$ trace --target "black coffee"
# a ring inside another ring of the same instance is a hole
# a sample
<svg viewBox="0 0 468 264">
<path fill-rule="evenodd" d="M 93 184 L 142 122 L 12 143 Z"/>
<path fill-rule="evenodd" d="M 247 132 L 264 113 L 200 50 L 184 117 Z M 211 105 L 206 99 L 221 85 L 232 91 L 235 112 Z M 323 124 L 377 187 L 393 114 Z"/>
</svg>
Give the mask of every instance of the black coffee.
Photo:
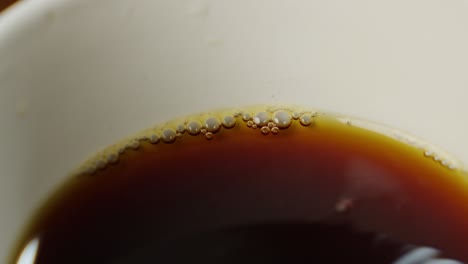
<svg viewBox="0 0 468 264">
<path fill-rule="evenodd" d="M 36 264 L 69 263 L 345 263 L 468 263 L 468 186 L 467 175 L 456 162 L 413 139 L 388 130 L 378 131 L 380 127 L 330 114 L 282 108 L 266 107 L 239 112 L 220 112 L 190 117 L 144 132 L 136 137 L 114 146 L 92 158 L 61 187 L 38 212 L 22 237 L 11 263 L 24 264 L 17 261 L 31 252 Z M 419 257 L 420 262 L 410 260 Z"/>
</svg>

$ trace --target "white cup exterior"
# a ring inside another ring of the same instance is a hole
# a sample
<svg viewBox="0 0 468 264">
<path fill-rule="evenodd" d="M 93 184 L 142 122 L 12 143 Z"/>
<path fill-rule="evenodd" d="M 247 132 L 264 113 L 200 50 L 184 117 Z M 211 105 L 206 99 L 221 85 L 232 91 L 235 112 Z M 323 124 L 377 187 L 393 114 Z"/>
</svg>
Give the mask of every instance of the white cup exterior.
<svg viewBox="0 0 468 264">
<path fill-rule="evenodd" d="M 468 1 L 413 0 L 378 1 L 242 0 L 237 1 L 221 0 L 81 0 L 25 0 L 0 15 L 0 260 L 4 259 L 31 212 L 64 177 L 83 160 L 101 148 L 142 129 L 178 116 L 220 108 L 267 103 L 297 104 L 356 116 L 386 124 L 419 136 L 447 150 L 468 163 Z"/>
</svg>

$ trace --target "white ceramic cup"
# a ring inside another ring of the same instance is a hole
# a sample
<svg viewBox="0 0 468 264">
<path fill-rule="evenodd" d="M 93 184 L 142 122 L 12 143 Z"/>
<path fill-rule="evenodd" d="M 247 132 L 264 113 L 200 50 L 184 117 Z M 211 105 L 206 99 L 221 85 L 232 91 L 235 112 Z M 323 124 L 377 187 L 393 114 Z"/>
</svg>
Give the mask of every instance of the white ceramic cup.
<svg viewBox="0 0 468 264">
<path fill-rule="evenodd" d="M 268 103 L 291 103 L 339 112 L 381 122 L 420 136 L 442 147 L 468 163 L 468 47 L 468 1 L 412 0 L 374 1 L 246 0 L 79 0 L 25 0 L 0 15 L 0 259 L 4 259 L 31 212 L 69 171 L 98 149 L 134 132 L 176 116 L 223 107 Z"/>
</svg>

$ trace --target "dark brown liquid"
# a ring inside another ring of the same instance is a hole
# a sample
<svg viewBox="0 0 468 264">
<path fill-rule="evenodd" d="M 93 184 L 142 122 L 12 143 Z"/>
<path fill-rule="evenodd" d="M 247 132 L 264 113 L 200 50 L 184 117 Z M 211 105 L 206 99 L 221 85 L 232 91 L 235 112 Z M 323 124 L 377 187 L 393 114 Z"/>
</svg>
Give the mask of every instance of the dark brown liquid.
<svg viewBox="0 0 468 264">
<path fill-rule="evenodd" d="M 426 259 L 450 259 L 468 263 L 468 185 L 464 174 L 458 170 L 452 170 L 425 156 L 422 151 L 382 135 L 337 122 L 334 118 L 319 115 L 312 126 L 302 126 L 297 120 L 277 134 L 263 135 L 259 129 L 248 128 L 239 116 L 235 128 L 219 130 L 210 141 L 201 135 L 192 136 L 187 133 L 170 144 L 144 142 L 138 149 L 125 151 L 116 163 L 91 175 L 76 175 L 49 200 L 34 219 L 22 240 L 16 258 L 29 242 L 36 238 L 39 243 L 35 264 L 66 263 L 334 263 L 392 263 L 419 250 L 437 249 L 439 253 Z"/>
</svg>

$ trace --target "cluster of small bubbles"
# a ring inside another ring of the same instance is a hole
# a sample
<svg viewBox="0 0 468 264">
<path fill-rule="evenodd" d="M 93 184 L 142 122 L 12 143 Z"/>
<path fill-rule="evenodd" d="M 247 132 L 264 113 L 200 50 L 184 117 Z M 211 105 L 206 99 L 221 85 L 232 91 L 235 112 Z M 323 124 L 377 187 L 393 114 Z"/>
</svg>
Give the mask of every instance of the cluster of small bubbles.
<svg viewBox="0 0 468 264">
<path fill-rule="evenodd" d="M 161 140 L 165 143 L 172 143 L 176 138 L 176 133 L 173 129 L 169 128 L 167 128 L 162 132 L 161 136 Z"/>
<path fill-rule="evenodd" d="M 307 114 L 303 114 L 300 118 L 300 122 L 302 125 L 307 126 L 311 125 L 313 123 L 313 119 L 311 115 Z"/>
<path fill-rule="evenodd" d="M 273 120 L 275 125 L 280 128 L 286 128 L 290 126 L 291 122 L 291 116 L 287 111 L 281 110 L 276 112 L 275 112 L 273 116 Z"/>
<path fill-rule="evenodd" d="M 221 125 L 218 119 L 214 117 L 212 117 L 205 120 L 205 126 L 204 124 L 205 129 L 209 132 L 215 132 L 219 130 Z"/>
<path fill-rule="evenodd" d="M 245 116 L 245 112 L 243 118 L 246 123 L 247 127 L 252 128 L 260 128 L 260 132 L 264 135 L 268 135 L 269 133 L 276 134 L 280 133 L 280 129 L 288 128 L 291 124 L 294 118 L 290 111 L 284 108 L 276 107 L 269 107 L 264 111 L 260 111 L 255 114 L 252 118 L 248 119 L 246 118 L 251 116 Z M 299 113 L 295 112 L 297 119 L 301 116 Z M 312 117 L 309 118 L 312 119 Z"/>
<path fill-rule="evenodd" d="M 272 106 L 261 109 L 258 111 L 243 111 L 239 110 L 227 112 L 225 114 L 208 116 L 195 116 L 188 119 L 175 121 L 160 128 L 155 128 L 145 131 L 129 140 L 123 142 L 109 150 L 102 152 L 83 166 L 81 172 L 93 174 L 98 169 L 103 169 L 109 164 L 118 162 L 121 154 L 128 150 L 137 150 L 145 140 L 154 145 L 160 142 L 169 144 L 182 137 L 186 133 L 192 136 L 203 135 L 206 139 L 211 140 L 215 137 L 215 133 L 224 128 L 228 129 L 235 127 L 239 119 L 244 121 L 249 128 L 258 128 L 263 135 L 274 134 L 278 134 L 280 130 L 289 127 L 294 120 L 299 120 L 302 125 L 310 125 L 313 121 L 310 112 L 294 111 L 287 107 Z"/>
<path fill-rule="evenodd" d="M 155 144 L 159 142 L 160 141 L 160 137 L 159 136 L 155 134 L 151 134 L 149 137 L 149 139 L 150 143 Z"/>
<path fill-rule="evenodd" d="M 263 135 L 268 135 L 270 132 L 270 128 L 267 126 L 263 126 L 260 130 Z"/>
<path fill-rule="evenodd" d="M 269 113 L 265 112 L 258 112 L 253 118 L 253 122 L 258 126 L 263 126 L 267 124 L 270 120 L 270 116 Z"/>
<path fill-rule="evenodd" d="M 226 128 L 230 128 L 234 127 L 236 123 L 236 119 L 232 116 L 228 115 L 229 116 L 225 116 L 222 121 L 222 125 Z"/>
<path fill-rule="evenodd" d="M 458 167 L 454 164 L 454 162 L 447 158 L 439 155 L 436 153 L 430 150 L 425 150 L 423 153 L 425 157 L 430 158 L 432 158 L 435 162 L 439 162 L 442 166 L 446 167 L 452 170 L 454 170 Z"/>
<path fill-rule="evenodd" d="M 216 132 L 223 128 L 229 129 L 235 127 L 237 122 L 243 120 L 249 128 L 253 129 L 258 128 L 263 135 L 276 134 L 280 133 L 282 129 L 290 127 L 292 123 L 296 122 L 304 126 L 309 126 L 314 124 L 317 112 L 305 109 L 274 106 L 258 109 L 248 109 L 248 111 L 241 111 L 239 110 L 221 113 L 216 113 L 210 116 L 203 115 L 194 116 L 184 120 L 179 120 L 165 125 L 161 128 L 156 128 L 146 131 L 130 140 L 124 141 L 120 144 L 112 148 L 112 151 L 102 152 L 93 159 L 87 162 L 84 166 L 80 168 L 80 172 L 90 174 L 94 173 L 97 169 L 103 169 L 109 164 L 118 162 L 121 154 L 130 149 L 137 150 L 145 140 L 155 145 L 160 142 L 171 143 L 180 138 L 186 133 L 192 136 L 202 135 L 208 140 L 214 139 Z M 443 153 L 431 148 L 427 150 L 426 146 L 415 138 L 409 137 L 404 134 L 395 133 L 394 138 L 407 143 L 422 150 L 425 156 L 452 170 L 460 167 L 459 163 Z M 347 125 L 351 125 L 351 119 L 347 118 L 338 118 L 341 123 Z M 361 127 L 359 120 L 352 119 L 354 127 Z"/>
<path fill-rule="evenodd" d="M 187 128 L 187 132 L 192 135 L 199 135 L 197 134 L 201 133 L 202 125 L 197 121 L 192 121 L 188 123 Z"/>
</svg>

